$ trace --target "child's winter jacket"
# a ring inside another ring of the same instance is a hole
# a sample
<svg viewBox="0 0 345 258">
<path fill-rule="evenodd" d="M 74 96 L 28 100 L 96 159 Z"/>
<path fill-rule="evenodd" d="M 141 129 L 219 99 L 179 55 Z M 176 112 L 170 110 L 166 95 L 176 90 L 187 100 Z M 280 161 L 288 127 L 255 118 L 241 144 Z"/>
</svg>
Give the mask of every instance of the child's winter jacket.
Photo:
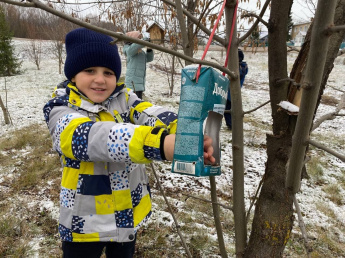
<svg viewBox="0 0 345 258">
<path fill-rule="evenodd" d="M 44 106 L 44 115 L 53 140 L 53 148 L 59 153 L 63 168 L 63 172 L 61 184 L 59 233 L 62 241 L 85 242 L 106 241 L 127 242 L 133 240 L 136 232 L 140 225 L 148 219 L 151 213 L 151 204 L 149 183 L 143 164 L 156 160 L 161 160 L 164 155 L 160 149 L 162 134 L 175 133 L 177 115 L 161 107 L 153 105 L 138 98 L 132 91 L 122 85 L 118 85 L 111 97 L 107 100 L 100 104 L 95 104 L 82 94 L 78 90 L 72 83 L 65 83 L 64 87 L 57 89 L 54 97 Z"/>
</svg>

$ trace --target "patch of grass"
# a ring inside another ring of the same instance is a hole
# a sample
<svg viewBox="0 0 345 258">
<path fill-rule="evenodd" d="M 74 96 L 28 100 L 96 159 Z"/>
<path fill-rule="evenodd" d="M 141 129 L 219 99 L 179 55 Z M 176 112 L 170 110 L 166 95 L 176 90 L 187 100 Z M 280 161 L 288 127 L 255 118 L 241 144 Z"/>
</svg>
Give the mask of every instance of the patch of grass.
<svg viewBox="0 0 345 258">
<path fill-rule="evenodd" d="M 317 232 L 318 237 L 314 239 L 310 243 L 313 250 L 312 254 L 311 252 L 311 257 L 344 257 L 345 253 L 345 245 L 338 240 L 340 239 L 334 239 L 334 235 L 333 237 L 331 233 L 334 229 L 329 227 L 326 231 L 324 228 L 320 227 L 313 227 L 313 231 Z"/>
<path fill-rule="evenodd" d="M 320 160 L 316 158 L 312 158 L 306 165 L 308 174 L 313 180 L 316 184 L 321 185 L 325 182 L 323 177 L 324 175 L 324 171 L 322 165 L 320 164 Z"/>
<path fill-rule="evenodd" d="M 9 166 L 15 164 L 15 174 L 16 178 L 12 181 L 12 190 L 16 191 L 33 189 L 61 175 L 59 157 L 52 149 L 52 142 L 47 128 L 43 125 L 36 124 L 18 130 L 9 135 L 5 138 L 0 140 L 1 151 L 7 153 L 7 155 L 1 154 L 0 159 L 5 161 L 1 162 L 2 166 Z"/>
<path fill-rule="evenodd" d="M 324 203 L 320 202 L 322 203 L 316 203 L 316 206 L 317 210 L 321 211 L 324 214 L 329 217 L 333 219 L 336 219 L 336 215 L 335 215 L 333 210 L 329 208 L 329 206 Z"/>
<path fill-rule="evenodd" d="M 327 185 L 322 189 L 327 193 L 327 197 L 334 203 L 338 205 L 342 205 L 344 201 L 343 202 L 343 197 L 341 193 L 340 187 L 336 184 L 329 184 L 331 185 Z"/>
<path fill-rule="evenodd" d="M 323 95 L 321 99 L 321 103 L 326 105 L 333 106 L 338 106 L 336 105 L 340 102 L 333 96 L 325 95 Z"/>
<path fill-rule="evenodd" d="M 26 232 L 23 227 L 24 226 L 23 221 L 13 216 L 8 216 L 7 211 L 8 211 L 8 207 L 2 205 L 2 211 L 0 214 L 0 251 L 1 257 L 27 257 L 27 255 L 30 251 L 30 247 L 25 240 L 25 236 Z"/>
</svg>

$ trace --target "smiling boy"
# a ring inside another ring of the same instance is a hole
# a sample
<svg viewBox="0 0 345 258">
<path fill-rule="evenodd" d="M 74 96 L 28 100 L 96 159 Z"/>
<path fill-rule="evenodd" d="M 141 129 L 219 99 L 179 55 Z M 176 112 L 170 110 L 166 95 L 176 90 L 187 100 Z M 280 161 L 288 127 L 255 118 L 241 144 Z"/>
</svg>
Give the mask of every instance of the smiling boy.
<svg viewBox="0 0 345 258">
<path fill-rule="evenodd" d="M 121 62 L 117 46 L 110 44 L 113 38 L 80 27 L 66 35 L 66 49 L 65 74 L 68 80 L 64 88 L 57 90 L 54 98 L 44 106 L 44 116 L 53 140 L 53 147 L 60 155 L 63 171 L 61 183 L 59 233 L 62 241 L 63 257 L 100 257 L 105 246 L 106 257 L 133 257 L 137 230 L 151 216 L 151 203 L 149 182 L 144 164 L 157 160 L 173 160 L 177 115 L 160 106 L 155 106 L 138 98 L 134 92 L 118 82 L 121 72 Z M 205 137 L 205 162 L 214 162 L 212 143 L 211 138 Z"/>
</svg>

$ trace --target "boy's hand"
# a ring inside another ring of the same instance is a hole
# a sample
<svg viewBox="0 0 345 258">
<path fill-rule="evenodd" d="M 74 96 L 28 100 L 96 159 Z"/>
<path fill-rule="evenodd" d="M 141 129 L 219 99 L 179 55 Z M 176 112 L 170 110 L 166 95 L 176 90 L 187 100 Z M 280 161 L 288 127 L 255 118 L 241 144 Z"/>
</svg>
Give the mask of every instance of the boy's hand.
<svg viewBox="0 0 345 258">
<path fill-rule="evenodd" d="M 214 157 L 213 156 L 214 150 L 212 146 L 212 138 L 206 135 L 204 137 L 204 164 L 214 164 L 216 161 Z"/>
<path fill-rule="evenodd" d="M 207 164 L 214 164 L 216 160 L 213 156 L 214 148 L 213 150 L 212 144 L 212 140 L 209 136 L 205 135 L 204 138 L 204 163 Z M 171 161 L 173 160 L 174 150 L 175 141 L 176 135 L 174 134 L 170 134 L 165 137 L 164 144 L 164 153 L 167 160 Z"/>
</svg>

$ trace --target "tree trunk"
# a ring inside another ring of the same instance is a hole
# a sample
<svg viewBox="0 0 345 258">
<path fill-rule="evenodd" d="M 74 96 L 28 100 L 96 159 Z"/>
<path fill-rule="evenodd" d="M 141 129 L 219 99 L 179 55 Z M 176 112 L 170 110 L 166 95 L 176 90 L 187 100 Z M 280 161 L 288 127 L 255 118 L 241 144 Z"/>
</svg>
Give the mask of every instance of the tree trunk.
<svg viewBox="0 0 345 258">
<path fill-rule="evenodd" d="M 293 223 L 293 196 L 285 187 L 285 177 L 286 164 L 288 159 L 291 146 L 291 135 L 287 135 L 277 136 L 267 135 L 267 151 L 268 157 L 264 179 L 264 183 L 258 200 L 256 206 L 249 243 L 245 253 L 245 257 L 281 257 L 283 253 L 286 243 L 289 238 Z"/>
<path fill-rule="evenodd" d="M 287 78 L 287 51 L 286 44 L 287 26 L 289 11 L 292 4 L 292 0 L 286 1 L 271 0 L 271 11 L 268 30 L 270 34 L 268 38 L 269 44 L 268 52 L 270 97 L 273 121 L 273 135 L 267 135 L 267 152 L 268 158 L 261 192 L 256 205 L 252 229 L 248 246 L 245 252 L 245 257 L 281 257 L 290 234 L 293 224 L 293 197 L 285 187 L 286 167 L 291 148 L 291 143 L 292 133 L 289 127 L 289 116 L 284 112 L 278 111 L 278 104 L 282 101 L 287 99 L 288 93 L 288 82 L 278 82 L 279 80 Z"/>
<path fill-rule="evenodd" d="M 320 103 L 323 92 L 326 86 L 329 75 L 331 72 L 334 66 L 334 60 L 336 59 L 339 49 L 339 47 L 345 37 L 345 30 L 342 30 L 342 31 L 334 33 L 331 36 L 329 42 L 328 50 L 326 60 L 325 67 L 322 79 L 319 95 L 316 107 L 315 113 Z M 345 0 L 338 0 L 337 5 L 334 16 L 334 25 L 337 26 L 344 25 L 345 23 Z"/>
<path fill-rule="evenodd" d="M 6 124 L 10 124 L 9 114 L 8 113 L 7 109 L 3 103 L 1 96 L 0 97 L 0 105 L 3 112 L 5 123 Z"/>
</svg>

